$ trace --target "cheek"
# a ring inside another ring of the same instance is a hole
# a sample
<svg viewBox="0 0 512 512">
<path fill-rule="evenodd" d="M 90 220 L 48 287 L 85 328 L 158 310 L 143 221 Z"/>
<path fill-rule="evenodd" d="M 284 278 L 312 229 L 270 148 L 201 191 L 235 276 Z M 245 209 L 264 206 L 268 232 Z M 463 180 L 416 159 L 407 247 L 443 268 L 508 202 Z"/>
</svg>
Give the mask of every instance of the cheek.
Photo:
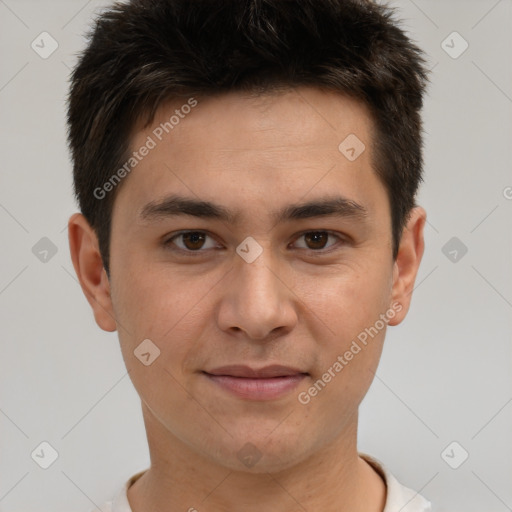
<svg viewBox="0 0 512 512">
<path fill-rule="evenodd" d="M 392 270 L 376 264 L 346 266 L 318 276 L 297 277 L 296 281 L 297 285 L 294 290 L 304 304 L 318 321 L 328 327 L 330 334 L 343 339 L 356 335 L 361 330 L 378 320 L 380 314 L 385 312 L 388 307 L 391 294 Z"/>
<path fill-rule="evenodd" d="M 312 323 L 308 328 L 315 340 L 316 350 L 320 356 L 313 381 L 321 380 L 316 387 L 321 390 L 322 397 L 318 403 L 331 400 L 341 405 L 335 415 L 347 415 L 347 408 L 359 404 L 372 382 L 380 358 L 387 325 L 380 317 L 388 311 L 391 292 L 391 278 L 392 270 L 375 261 L 368 263 L 364 269 L 362 264 L 344 268 L 324 278 L 315 280 L 305 280 L 301 281 L 303 300 L 310 310 L 307 314 Z M 319 286 L 312 287 L 312 282 Z"/>
<path fill-rule="evenodd" d="M 131 259 L 127 258 L 117 275 L 112 288 L 112 297 L 117 317 L 121 323 L 126 324 L 127 329 L 134 335 L 148 337 L 153 336 L 157 339 L 161 338 L 190 313 L 198 299 L 194 296 L 194 289 L 189 286 L 185 277 L 178 273 L 172 274 L 156 266 L 152 267 L 147 261 L 139 261 L 135 258 Z"/>
<path fill-rule="evenodd" d="M 185 274 L 148 268 L 147 264 L 138 266 L 135 264 L 126 266 L 124 272 L 119 272 L 112 288 L 112 298 L 119 327 L 119 335 L 123 356 L 128 369 L 132 368 L 138 373 L 145 369 L 136 358 L 134 352 L 144 340 L 149 339 L 160 351 L 158 358 L 149 368 L 159 366 L 166 369 L 178 378 L 184 371 L 183 366 L 197 350 L 197 340 L 201 339 L 201 334 L 212 318 L 212 306 L 210 297 L 207 292 L 219 280 L 206 275 L 193 285 L 193 278 Z M 147 270 L 136 272 L 136 268 Z"/>
<path fill-rule="evenodd" d="M 132 382 L 146 404 L 156 411 L 162 411 L 167 408 L 183 410 L 189 399 L 188 395 L 180 384 L 184 382 L 182 366 L 194 349 L 194 340 L 198 338 L 198 331 L 201 327 L 198 323 L 198 299 L 186 293 L 187 288 L 181 288 L 182 284 L 171 282 L 160 275 L 148 271 L 144 273 L 127 272 L 123 277 L 122 283 L 114 289 L 113 297 L 118 321 L 123 327 L 119 329 L 119 336 L 121 352 Z"/>
</svg>

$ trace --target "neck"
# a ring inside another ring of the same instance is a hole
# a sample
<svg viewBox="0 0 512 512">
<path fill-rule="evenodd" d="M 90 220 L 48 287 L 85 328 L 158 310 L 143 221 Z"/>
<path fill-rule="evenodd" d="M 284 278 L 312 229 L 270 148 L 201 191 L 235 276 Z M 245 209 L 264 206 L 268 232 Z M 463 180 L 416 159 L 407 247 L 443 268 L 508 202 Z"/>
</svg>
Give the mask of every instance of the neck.
<svg viewBox="0 0 512 512">
<path fill-rule="evenodd" d="M 247 512 L 260 512 L 265 509 L 280 512 L 290 512 L 300 510 L 322 510 L 326 512 L 383 512 L 386 490 L 383 480 L 368 463 L 359 457 L 357 451 L 357 417 L 337 440 L 309 457 L 283 470 L 272 472 L 237 471 L 221 466 L 183 443 L 161 424 L 143 404 L 143 411 L 149 445 L 151 466 L 128 490 L 128 499 L 133 512 L 143 512 L 147 510 L 158 510 L 162 512 L 194 511 L 209 512 L 240 510 Z"/>
</svg>

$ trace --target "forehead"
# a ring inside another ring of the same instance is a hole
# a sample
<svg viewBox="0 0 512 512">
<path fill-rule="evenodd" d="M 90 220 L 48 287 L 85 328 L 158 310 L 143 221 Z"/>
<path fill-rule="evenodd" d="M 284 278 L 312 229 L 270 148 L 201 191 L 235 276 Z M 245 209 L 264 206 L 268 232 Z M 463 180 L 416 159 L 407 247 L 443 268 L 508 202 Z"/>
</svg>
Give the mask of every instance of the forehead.
<svg viewBox="0 0 512 512">
<path fill-rule="evenodd" d="M 334 188 L 341 187 L 338 192 L 361 204 L 365 192 L 380 184 L 372 170 L 371 151 L 372 121 L 365 104 L 346 96 L 313 88 L 303 87 L 297 89 L 270 93 L 257 96 L 239 93 L 232 93 L 209 97 L 184 98 L 163 103 L 157 110 L 151 125 L 145 127 L 137 126 L 131 140 L 131 149 L 135 151 L 147 144 L 150 139 L 152 148 L 132 171 L 119 192 L 139 217 L 147 203 L 173 193 L 211 200 L 222 197 L 225 203 L 230 202 L 240 211 L 240 198 L 251 198 L 262 201 L 260 205 L 282 203 L 285 198 L 296 200 L 309 194 L 332 192 Z"/>
<path fill-rule="evenodd" d="M 307 143 L 319 135 L 325 139 L 326 144 L 338 139 L 348 128 L 364 139 L 372 127 L 371 115 L 363 102 L 342 94 L 313 87 L 298 87 L 298 88 L 270 91 L 258 94 L 254 93 L 231 92 L 212 96 L 168 100 L 161 104 L 157 110 L 151 127 L 136 126 L 134 133 L 140 137 L 169 122 L 174 125 L 169 133 L 162 134 L 165 139 L 184 142 L 188 137 L 209 132 L 209 138 L 202 138 L 201 145 L 205 147 L 218 141 L 222 136 L 229 137 L 229 145 L 234 149 L 238 147 L 243 150 L 258 150 L 261 143 L 264 148 L 272 147 L 265 135 L 268 129 L 289 136 L 289 145 Z M 243 137 L 247 134 L 252 136 L 249 146 Z M 192 101 L 198 104 L 190 109 L 186 107 Z"/>
</svg>

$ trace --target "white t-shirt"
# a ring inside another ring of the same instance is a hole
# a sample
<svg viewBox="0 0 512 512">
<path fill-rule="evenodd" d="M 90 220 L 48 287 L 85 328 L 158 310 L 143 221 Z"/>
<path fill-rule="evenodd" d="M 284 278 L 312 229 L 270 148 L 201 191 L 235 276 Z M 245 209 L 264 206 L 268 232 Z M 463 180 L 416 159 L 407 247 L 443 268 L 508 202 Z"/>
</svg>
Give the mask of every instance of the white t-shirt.
<svg viewBox="0 0 512 512">
<path fill-rule="evenodd" d="M 400 484 L 397 480 L 381 462 L 374 458 L 366 454 L 358 453 L 365 460 L 384 478 L 387 489 L 387 495 L 384 510 L 381 512 L 431 512 L 431 503 L 418 493 Z M 108 501 L 101 507 L 101 511 L 97 509 L 90 512 L 132 512 L 127 496 L 127 489 L 147 470 L 143 470 L 130 478 L 119 491 L 112 501 Z"/>
</svg>

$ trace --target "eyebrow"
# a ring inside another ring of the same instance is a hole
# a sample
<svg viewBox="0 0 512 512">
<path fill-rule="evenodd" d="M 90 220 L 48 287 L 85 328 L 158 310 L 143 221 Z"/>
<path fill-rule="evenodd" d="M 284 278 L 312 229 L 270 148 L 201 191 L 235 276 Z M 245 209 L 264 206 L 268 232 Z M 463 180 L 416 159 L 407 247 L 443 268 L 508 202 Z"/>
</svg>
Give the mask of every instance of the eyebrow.
<svg viewBox="0 0 512 512">
<path fill-rule="evenodd" d="M 242 214 L 238 211 L 232 211 L 221 205 L 208 201 L 199 200 L 177 195 L 172 195 L 157 202 L 153 201 L 145 205 L 142 209 L 139 216 L 141 220 L 146 221 L 158 220 L 173 216 L 189 216 L 220 220 L 232 224 L 237 224 Z M 312 200 L 305 203 L 288 205 L 280 210 L 271 212 L 271 218 L 277 223 L 294 220 L 331 216 L 353 218 L 357 220 L 363 220 L 367 217 L 368 211 L 364 206 L 354 201 L 340 196 Z"/>
</svg>

